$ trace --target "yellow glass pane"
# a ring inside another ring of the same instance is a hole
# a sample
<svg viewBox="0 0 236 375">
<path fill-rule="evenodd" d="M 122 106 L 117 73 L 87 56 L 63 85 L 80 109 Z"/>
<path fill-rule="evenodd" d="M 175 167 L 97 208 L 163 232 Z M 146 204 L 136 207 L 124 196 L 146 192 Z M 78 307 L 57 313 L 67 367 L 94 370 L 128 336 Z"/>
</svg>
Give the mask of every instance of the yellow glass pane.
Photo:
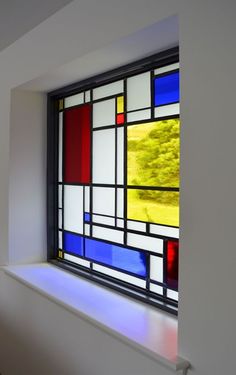
<svg viewBox="0 0 236 375">
<path fill-rule="evenodd" d="M 171 119 L 169 120 L 159 121 L 129 126 L 127 130 L 127 143 L 128 153 L 127 157 L 128 163 L 128 185 L 145 186 L 170 187 L 179 187 L 179 137 L 180 124 L 179 119 Z"/>
<path fill-rule="evenodd" d="M 179 192 L 174 192 L 158 191 L 150 190 L 128 189 L 127 200 L 127 213 L 128 219 L 130 219 L 161 224 L 175 226 L 179 226 Z"/>
<path fill-rule="evenodd" d="M 60 99 L 59 102 L 59 110 L 63 110 L 64 109 L 63 100 L 64 99 Z"/>
<path fill-rule="evenodd" d="M 124 97 L 122 96 L 118 97 L 117 98 L 117 113 L 123 113 L 124 111 Z"/>
<path fill-rule="evenodd" d="M 63 258 L 63 253 L 60 249 L 58 252 L 58 257 Z"/>
</svg>

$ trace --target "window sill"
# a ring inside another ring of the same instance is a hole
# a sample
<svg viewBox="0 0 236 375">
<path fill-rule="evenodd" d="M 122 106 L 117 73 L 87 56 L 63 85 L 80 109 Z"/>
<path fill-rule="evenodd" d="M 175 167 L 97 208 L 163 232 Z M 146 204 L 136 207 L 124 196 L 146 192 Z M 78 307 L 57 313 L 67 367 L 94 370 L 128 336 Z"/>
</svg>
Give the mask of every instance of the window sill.
<svg viewBox="0 0 236 375">
<path fill-rule="evenodd" d="M 5 267 L 5 273 L 36 291 L 90 323 L 99 328 L 128 345 L 167 367 L 175 371 L 181 371 L 185 372 L 189 365 L 187 361 L 177 356 L 177 319 L 169 314 L 121 295 L 113 291 L 84 279 L 73 275 L 50 264 L 46 263 L 36 264 Z"/>
</svg>

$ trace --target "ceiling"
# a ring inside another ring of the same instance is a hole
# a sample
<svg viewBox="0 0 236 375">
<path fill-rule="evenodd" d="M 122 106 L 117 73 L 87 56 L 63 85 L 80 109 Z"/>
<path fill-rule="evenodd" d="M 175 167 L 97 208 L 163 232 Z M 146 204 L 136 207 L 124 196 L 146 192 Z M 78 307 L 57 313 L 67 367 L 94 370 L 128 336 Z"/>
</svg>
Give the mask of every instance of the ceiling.
<svg viewBox="0 0 236 375">
<path fill-rule="evenodd" d="M 26 33 L 38 25 L 46 19 L 72 1 L 73 0 L 41 0 L 43 1 L 35 0 L 0 0 L 0 51 L 7 47 Z"/>
</svg>

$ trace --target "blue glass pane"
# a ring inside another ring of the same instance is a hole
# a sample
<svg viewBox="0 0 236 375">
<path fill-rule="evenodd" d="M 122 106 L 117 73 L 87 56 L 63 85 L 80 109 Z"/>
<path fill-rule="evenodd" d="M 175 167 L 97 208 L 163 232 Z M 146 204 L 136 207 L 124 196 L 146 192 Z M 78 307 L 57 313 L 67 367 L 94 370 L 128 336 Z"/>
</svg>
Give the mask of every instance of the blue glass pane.
<svg viewBox="0 0 236 375">
<path fill-rule="evenodd" d="M 85 239 L 85 256 L 91 259 L 102 263 L 108 265 L 136 274 L 140 276 L 146 276 L 146 257 L 144 253 L 135 250 L 131 250 L 114 245 L 90 239 Z"/>
<path fill-rule="evenodd" d="M 64 232 L 64 241 L 63 245 L 64 251 L 76 254 L 77 255 L 83 255 L 83 237 L 78 235 L 67 232 Z"/>
<path fill-rule="evenodd" d="M 177 102 L 179 102 L 179 72 L 175 72 L 177 73 L 172 73 L 155 79 L 155 106 L 165 105 Z"/>
<path fill-rule="evenodd" d="M 90 222 L 90 214 L 89 213 L 85 213 L 84 216 L 85 223 L 86 222 Z"/>
</svg>

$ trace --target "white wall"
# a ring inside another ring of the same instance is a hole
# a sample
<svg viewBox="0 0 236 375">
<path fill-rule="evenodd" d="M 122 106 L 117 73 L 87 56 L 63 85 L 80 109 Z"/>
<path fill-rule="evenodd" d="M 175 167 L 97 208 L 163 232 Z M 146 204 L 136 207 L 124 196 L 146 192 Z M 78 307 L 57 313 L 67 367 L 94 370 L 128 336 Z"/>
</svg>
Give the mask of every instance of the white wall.
<svg viewBox="0 0 236 375">
<path fill-rule="evenodd" d="M 2 265 L 8 259 L 8 229 L 11 237 L 15 235 L 16 220 L 7 225 L 8 211 L 8 180 L 13 181 L 9 171 L 9 140 L 10 89 L 52 71 L 69 62 L 153 23 L 175 14 L 179 15 L 180 45 L 182 74 L 181 85 L 182 104 L 181 109 L 182 122 L 181 183 L 181 229 L 180 278 L 179 349 L 179 354 L 189 360 L 193 367 L 190 373 L 197 375 L 234 375 L 236 336 L 235 320 L 236 310 L 234 279 L 236 261 L 234 230 L 236 220 L 235 197 L 236 185 L 235 141 L 236 137 L 235 114 L 235 89 L 236 85 L 235 64 L 235 16 L 236 6 L 233 0 L 178 1 L 158 0 L 129 0 L 125 2 L 87 0 L 74 2 L 0 54 L 0 174 L 1 178 L 0 201 L 0 253 Z M 65 373 L 75 374 L 74 366 L 79 365 L 81 375 L 94 374 L 115 375 L 106 363 L 108 353 L 114 364 L 120 363 L 124 366 L 116 375 L 126 375 L 138 374 L 135 361 L 144 375 L 165 375 L 165 370 L 161 367 L 154 368 L 153 362 L 130 352 L 118 342 L 113 342 L 95 329 L 81 323 L 78 319 L 17 283 L 4 278 L 0 296 L 2 316 L 7 332 L 13 328 L 19 332 L 20 342 L 8 341 L 12 357 L 19 363 L 18 348 L 25 345 L 26 349 L 21 351 L 21 373 L 32 373 L 27 367 L 27 351 L 30 346 L 34 361 L 38 353 L 39 368 L 45 364 L 44 373 L 51 373 L 56 359 Z M 24 248 L 13 245 L 10 262 L 24 261 Z M 6 374 L 19 374 L 12 370 L 12 360 L 6 364 L 7 352 L 3 363 Z M 104 344 L 104 350 L 98 356 L 98 349 L 103 350 L 103 345 L 93 347 L 93 340 Z M 81 348 L 82 358 L 78 352 L 70 354 L 73 347 Z M 59 360 L 62 350 L 59 343 L 64 342 L 63 361 Z M 42 224 L 35 222 L 38 233 L 42 233 Z M 9 207 L 13 207 L 12 216 L 18 204 L 12 205 L 13 199 L 12 195 Z M 90 351 L 90 359 L 85 354 L 85 345 Z M 60 323 L 59 332 L 55 330 L 56 321 Z M 40 171 L 43 164 L 36 164 Z M 22 239 L 25 235 L 24 227 L 22 231 Z M 3 334 L 2 347 L 6 338 Z M 47 353 L 42 352 L 46 346 Z M 31 314 L 26 313 L 30 308 Z M 75 336 L 73 331 L 76 324 Z"/>
<path fill-rule="evenodd" d="M 10 263 L 31 263 L 46 260 L 46 223 L 43 219 L 46 215 L 46 147 L 47 142 L 46 135 L 46 124 L 47 120 L 46 111 L 46 94 L 35 93 L 19 90 L 12 90 L 11 97 L 10 149 L 9 203 L 9 248 L 8 255 Z"/>
</svg>

